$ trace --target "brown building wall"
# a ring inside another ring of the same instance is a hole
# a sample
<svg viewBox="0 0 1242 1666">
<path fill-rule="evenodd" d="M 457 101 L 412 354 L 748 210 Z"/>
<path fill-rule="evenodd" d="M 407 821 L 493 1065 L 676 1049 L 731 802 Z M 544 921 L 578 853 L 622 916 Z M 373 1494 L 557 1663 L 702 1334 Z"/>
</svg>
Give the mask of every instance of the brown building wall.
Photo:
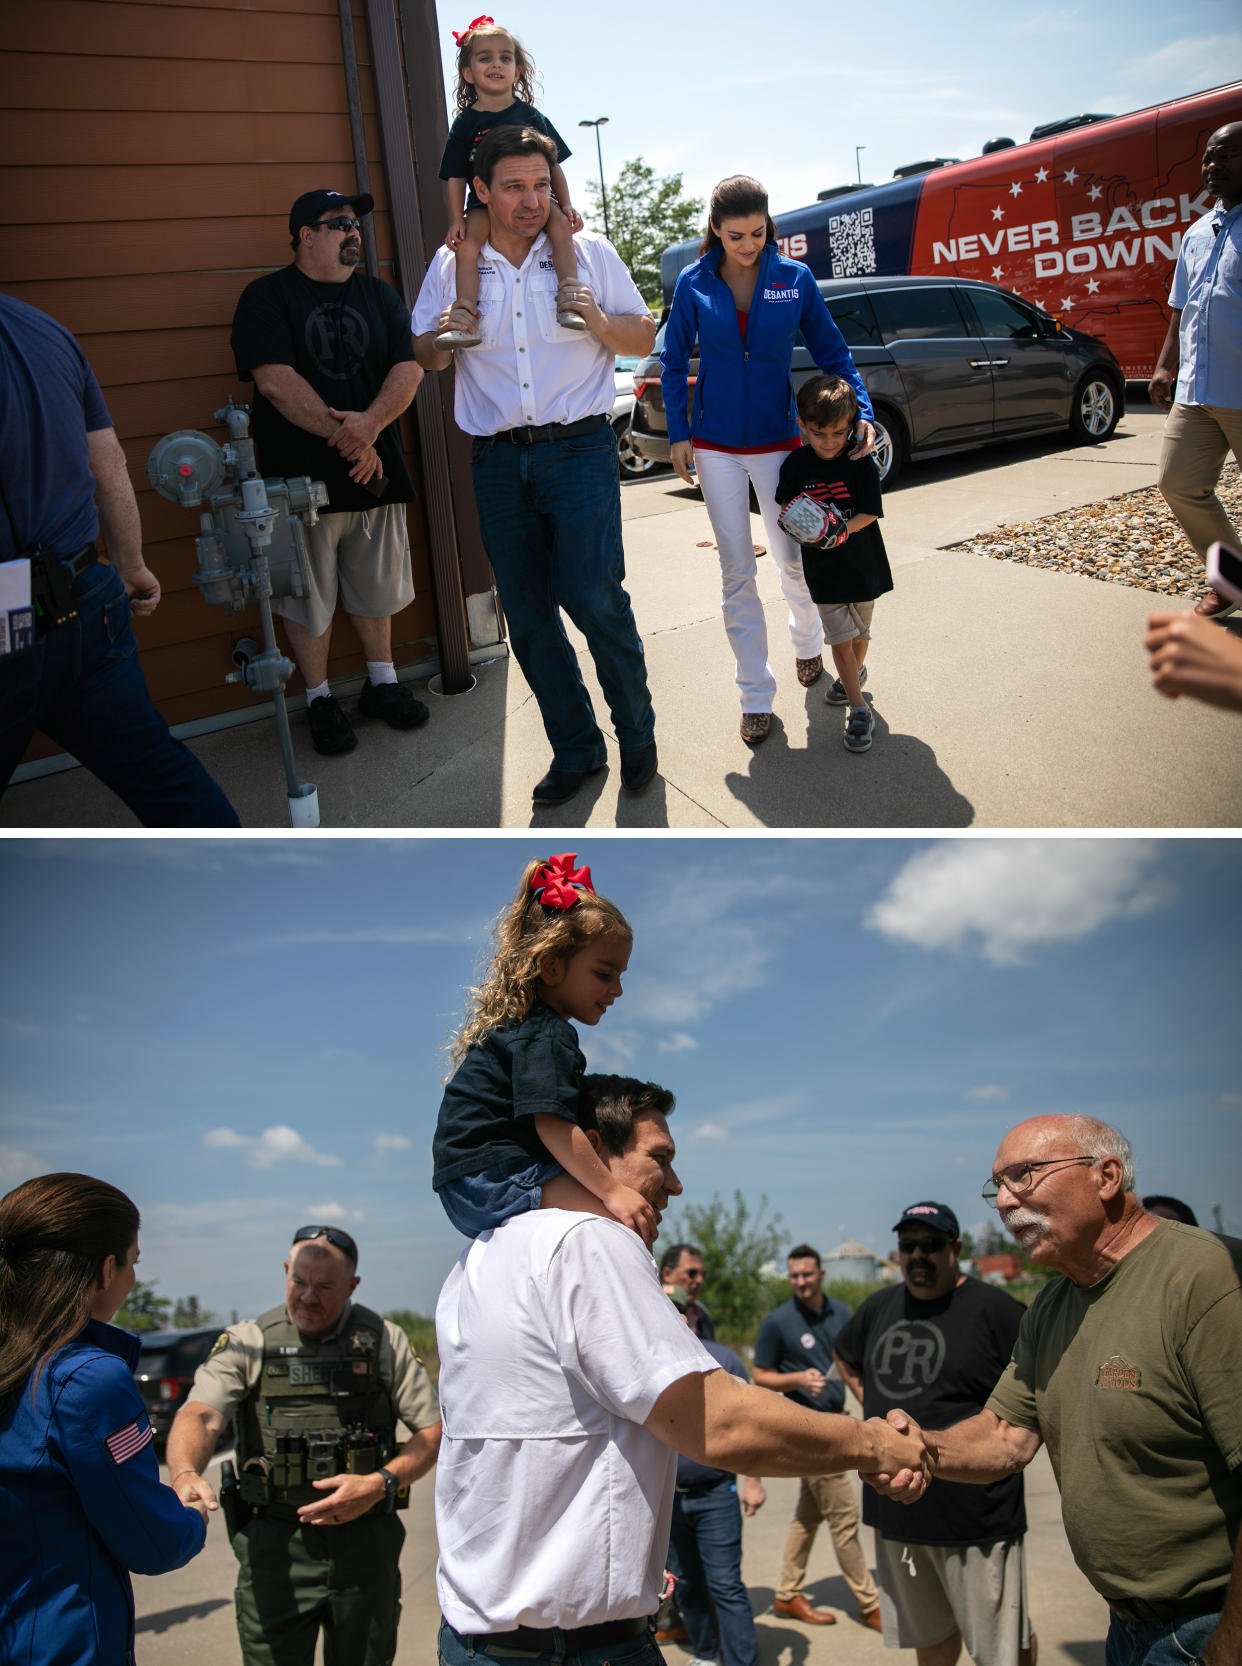
<svg viewBox="0 0 1242 1666">
<path fill-rule="evenodd" d="M 198 428 L 224 439 L 211 414 L 230 397 L 249 399 L 251 388 L 237 381 L 228 340 L 233 307 L 246 282 L 290 258 L 287 212 L 296 195 L 319 186 L 355 189 L 337 0 L 262 0 L 262 4 L 149 0 L 4 0 L 0 5 L 0 197 L 5 230 L 0 249 L 0 286 L 54 316 L 77 336 L 100 381 L 139 495 L 146 558 L 164 588 L 160 609 L 137 626 L 144 669 L 154 698 L 171 725 L 255 704 L 254 695 L 225 683 L 233 641 L 257 628 L 257 610 L 234 616 L 206 604 L 193 585 L 197 514 L 159 499 L 146 483 L 146 458 L 155 441 L 172 429 Z M 392 243 L 363 0 L 353 0 L 353 17 L 381 277 L 393 282 Z M 394 621 L 394 657 L 400 665 L 434 653 L 435 625 L 424 518 L 417 503 L 408 514 L 417 600 Z M 347 623 L 334 636 L 332 675 L 360 673 L 363 660 Z M 408 414 L 402 424 L 413 478 L 421 478 L 413 424 Z"/>
</svg>

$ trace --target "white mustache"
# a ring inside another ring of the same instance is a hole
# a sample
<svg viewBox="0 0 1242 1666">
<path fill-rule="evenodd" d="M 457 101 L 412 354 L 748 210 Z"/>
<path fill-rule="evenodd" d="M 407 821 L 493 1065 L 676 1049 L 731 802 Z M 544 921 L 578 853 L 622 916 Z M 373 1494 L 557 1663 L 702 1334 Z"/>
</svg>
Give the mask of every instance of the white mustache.
<svg viewBox="0 0 1242 1666">
<path fill-rule="evenodd" d="M 1012 1233 L 1027 1227 L 1035 1228 L 1041 1236 L 1047 1235 L 1048 1227 L 1043 1218 L 1024 1208 L 1019 1207 L 1008 1211 L 1002 1218 L 1006 1229 Z"/>
</svg>

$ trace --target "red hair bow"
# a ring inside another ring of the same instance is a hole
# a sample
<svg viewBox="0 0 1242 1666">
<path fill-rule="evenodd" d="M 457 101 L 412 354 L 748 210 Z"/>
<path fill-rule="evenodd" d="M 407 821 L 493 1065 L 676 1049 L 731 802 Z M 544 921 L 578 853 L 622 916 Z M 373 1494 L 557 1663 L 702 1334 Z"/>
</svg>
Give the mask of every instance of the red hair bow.
<svg viewBox="0 0 1242 1666">
<path fill-rule="evenodd" d="M 540 894 L 540 900 L 543 906 L 566 911 L 579 901 L 579 889 L 594 894 L 589 867 L 575 867 L 576 852 L 551 856 L 547 864 L 537 869 L 530 881 L 530 888 Z"/>
<path fill-rule="evenodd" d="M 452 31 L 455 44 L 460 46 L 465 38 L 474 30 L 482 25 L 495 23 L 491 16 L 479 16 L 469 24 L 461 34 Z"/>
</svg>

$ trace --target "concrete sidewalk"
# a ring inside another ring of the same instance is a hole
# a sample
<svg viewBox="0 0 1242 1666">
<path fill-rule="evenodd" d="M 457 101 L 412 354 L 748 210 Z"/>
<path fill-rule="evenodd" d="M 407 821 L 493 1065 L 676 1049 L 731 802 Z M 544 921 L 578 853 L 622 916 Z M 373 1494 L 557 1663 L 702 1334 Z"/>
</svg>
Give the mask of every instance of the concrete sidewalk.
<svg viewBox="0 0 1242 1666">
<path fill-rule="evenodd" d="M 621 791 L 612 737 L 609 769 L 557 810 L 533 812 L 528 795 L 550 760 L 536 705 L 515 663 L 505 655 L 476 668 L 477 688 L 451 700 L 430 695 L 432 721 L 412 736 L 360 722 L 358 749 L 339 759 L 314 754 L 300 712 L 293 719 L 301 780 L 317 785 L 324 828 L 614 827 L 623 829 L 948 828 L 1229 828 L 1242 824 L 1239 718 L 1187 700 L 1166 702 L 1151 691 L 1141 642 L 1148 613 L 1165 604 L 1148 592 L 959 552 L 948 546 L 997 525 L 1056 512 L 1154 484 L 1162 418 L 1141 404 L 1104 447 L 1069 448 L 1056 436 L 976 452 L 912 468 L 885 501 L 885 534 L 897 586 L 877 607 L 868 689 L 877 718 L 874 746 L 865 756 L 846 754 L 841 743 L 843 712 L 797 684 L 774 563 L 758 563 L 778 689 L 772 737 L 753 752 L 741 742 L 731 660 L 720 617 L 718 564 L 701 496 L 666 473 L 622 488 L 628 582 L 646 647 L 660 749 L 660 775 L 637 797 Z M 192 746 L 229 795 L 247 827 L 288 829 L 287 805 L 274 723 L 270 718 L 198 739 Z M 0 804 L 0 828 L 133 827 L 125 807 L 83 770 L 77 769 L 13 786 Z M 582 667 L 598 712 L 606 712 L 586 653 Z"/>
<path fill-rule="evenodd" d="M 768 1502 L 744 1528 L 743 1571 L 755 1613 L 760 1666 L 913 1666 L 913 1651 L 887 1651 L 881 1636 L 855 1623 L 855 1609 L 837 1565 L 827 1527 L 821 1528 L 811 1554 L 806 1590 L 814 1603 L 837 1611 L 836 1625 L 812 1627 L 777 1619 L 771 1612 L 775 1581 L 798 1490 L 796 1480 L 767 1481 Z M 139 1666 L 229 1666 L 239 1661 L 232 1600 L 236 1567 L 220 1519 L 213 1519 L 204 1551 L 184 1568 L 164 1576 L 134 1579 L 137 1624 L 136 1659 Z M 1028 1582 L 1031 1617 L 1038 1636 L 1040 1666 L 1103 1666 L 1108 1609 L 1073 1563 L 1061 1523 L 1059 1497 L 1046 1454 L 1042 1449 L 1026 1472 Z M 435 1638 L 440 1616 L 435 1589 L 436 1547 L 431 1476 L 413 1488 L 402 1555 L 402 1618 L 395 1666 L 426 1666 L 435 1659 Z M 662 1649 L 668 1666 L 688 1666 L 691 1651 L 677 1644 Z M 863 1528 L 862 1540 L 869 1567 L 875 1568 L 871 1530 Z"/>
</svg>

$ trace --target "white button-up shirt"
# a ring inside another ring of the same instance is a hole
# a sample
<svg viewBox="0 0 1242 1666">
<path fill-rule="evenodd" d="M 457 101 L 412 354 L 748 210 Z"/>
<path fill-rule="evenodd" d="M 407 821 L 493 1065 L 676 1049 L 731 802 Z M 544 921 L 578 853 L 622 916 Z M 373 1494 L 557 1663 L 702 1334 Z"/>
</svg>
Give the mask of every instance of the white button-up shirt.
<svg viewBox="0 0 1242 1666">
<path fill-rule="evenodd" d="M 1242 410 L 1242 204 L 1227 212 L 1221 204 L 1193 224 L 1183 237 L 1169 300 L 1171 306 L 1181 311 L 1179 338 L 1179 367 L 1175 395 L 1176 402 Z"/>
<path fill-rule="evenodd" d="M 615 398 L 614 353 L 589 332 L 567 330 L 556 323 L 557 279 L 548 235 L 540 233 L 519 269 L 486 242 L 478 260 L 481 345 L 455 353 L 455 418 L 463 432 L 484 436 L 515 427 L 574 422 L 593 415 L 611 413 Z M 581 276 L 606 314 L 644 316 L 650 313 L 619 255 L 601 235 L 580 232 L 574 239 Z M 440 315 L 455 298 L 454 254 L 442 245 L 430 265 L 411 318 L 415 336 L 439 328 Z"/>
</svg>

